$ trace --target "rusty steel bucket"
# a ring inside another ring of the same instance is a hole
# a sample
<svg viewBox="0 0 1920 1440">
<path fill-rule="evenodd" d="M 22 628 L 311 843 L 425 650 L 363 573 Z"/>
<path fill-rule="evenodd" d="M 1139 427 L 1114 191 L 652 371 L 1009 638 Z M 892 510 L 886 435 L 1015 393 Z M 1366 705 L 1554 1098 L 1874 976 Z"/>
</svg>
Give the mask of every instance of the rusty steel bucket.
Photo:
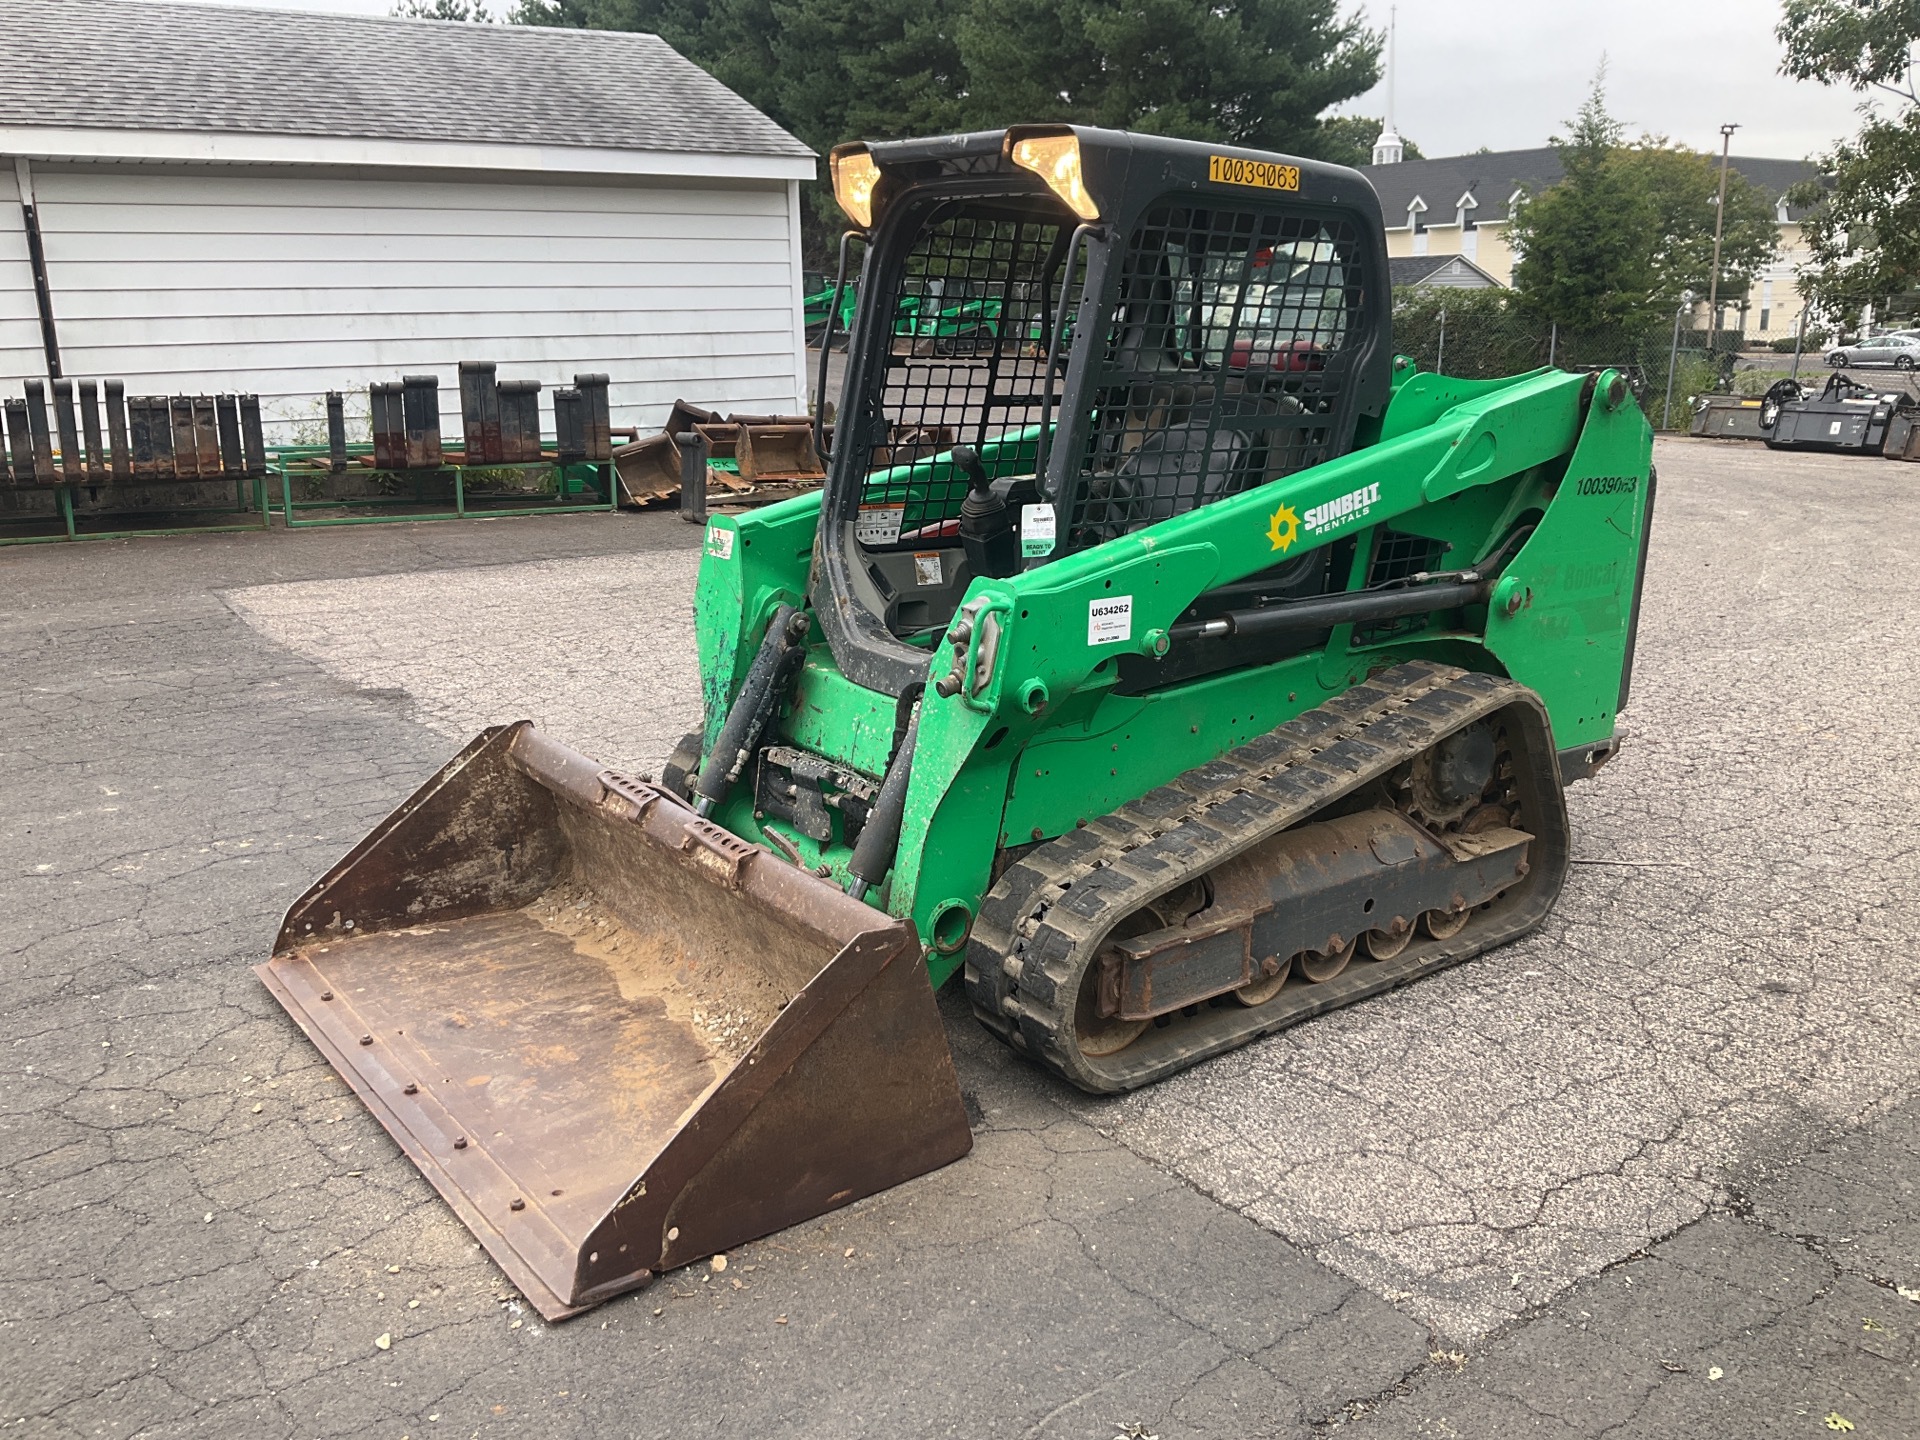
<svg viewBox="0 0 1920 1440">
<path fill-rule="evenodd" d="M 522 723 L 485 731 L 290 908 L 261 979 L 542 1314 L 559 1320 L 679 1266 L 838 1207 L 960 1158 L 972 1140 L 915 930 L 697 816 L 677 796 L 611 772 Z"/>
</svg>

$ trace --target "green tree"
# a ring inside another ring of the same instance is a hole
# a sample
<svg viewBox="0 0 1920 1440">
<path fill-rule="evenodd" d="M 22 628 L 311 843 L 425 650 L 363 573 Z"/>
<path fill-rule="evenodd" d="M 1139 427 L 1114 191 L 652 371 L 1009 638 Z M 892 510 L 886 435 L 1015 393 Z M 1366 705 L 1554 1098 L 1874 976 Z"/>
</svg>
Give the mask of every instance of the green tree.
<svg viewBox="0 0 1920 1440">
<path fill-rule="evenodd" d="M 1614 161 L 1647 197 L 1653 209 L 1654 300 L 1667 309 L 1688 289 L 1703 298 L 1710 294 L 1713 265 L 1714 212 L 1718 202 L 1719 166 L 1717 157 L 1672 144 L 1659 137 L 1646 137 L 1616 154 Z M 1737 302 L 1746 295 L 1759 271 L 1774 258 L 1777 248 L 1777 227 L 1773 204 L 1767 193 L 1733 169 L 1728 172 L 1721 240 L 1718 297 L 1725 302 Z"/>
<path fill-rule="evenodd" d="M 390 13 L 397 18 L 427 19 L 476 23 L 490 23 L 494 19 L 487 0 L 398 0 Z"/>
<path fill-rule="evenodd" d="M 1445 288 L 1401 288 L 1393 294 L 1392 330 L 1394 350 L 1412 356 L 1422 369 L 1467 378 L 1493 378 L 1518 374 L 1545 365 L 1549 346 L 1547 328 L 1519 307 L 1511 291 L 1492 287 L 1478 290 Z"/>
<path fill-rule="evenodd" d="M 1368 90 L 1377 79 L 1380 36 L 1340 14 L 1339 0 L 1070 0 L 1052 6 L 996 0 L 519 0 L 512 18 L 522 24 L 654 32 L 822 154 L 837 143 L 1055 120 L 1114 126 L 1319 155 L 1333 143 L 1319 117 L 1325 109 Z M 838 222 L 824 184 L 814 188 L 808 251 L 822 258 Z"/>
<path fill-rule="evenodd" d="M 1786 0 L 1777 33 L 1786 50 L 1781 69 L 1790 76 L 1881 97 L 1890 107 L 1887 114 L 1862 106 L 1860 132 L 1817 159 L 1828 180 L 1797 186 L 1790 198 L 1809 209 L 1802 231 L 1811 258 L 1799 271 L 1800 290 L 1812 303 L 1838 317 L 1856 317 L 1864 307 L 1920 288 L 1920 88 L 1916 87 L 1915 46 L 1920 43 L 1920 4 L 1913 0 Z"/>
<path fill-rule="evenodd" d="M 1860 91 L 1875 89 L 1913 105 L 1919 99 L 1914 88 L 1913 49 L 1920 36 L 1920 5 L 1913 0 L 1785 0 L 1776 34 L 1785 49 L 1781 70 L 1794 78 L 1814 80 L 1823 84 L 1843 84 Z"/>
<path fill-rule="evenodd" d="M 1318 142 L 1313 151 L 1316 157 L 1340 164 L 1356 167 L 1370 164 L 1374 145 L 1385 123 L 1378 117 L 1355 115 L 1329 116 L 1321 122 Z M 1414 141 L 1403 136 L 1403 159 L 1411 161 L 1426 158 Z"/>
<path fill-rule="evenodd" d="M 1068 0 L 1050 7 L 1001 0 L 556 0 L 520 0 L 512 16 L 517 23 L 654 32 L 819 150 L 851 138 L 892 138 L 944 128 L 1058 120 L 1137 129 L 1279 149 L 1317 149 L 1323 138 L 1322 111 L 1371 87 L 1378 76 L 1379 36 L 1340 14 L 1338 0 Z"/>
<path fill-rule="evenodd" d="M 985 128 L 1017 122 L 1069 121 L 1295 152 L 1318 145 L 1323 111 L 1370 88 L 1378 77 L 1379 36 L 1339 12 L 1338 0 L 1132 0 L 1059 0 L 1048 6 L 1025 0 L 973 0 L 957 10 L 955 25 L 968 75 L 967 120 Z"/>
<path fill-rule="evenodd" d="M 1563 165 L 1563 179 L 1520 205 L 1507 231 L 1520 257 L 1513 271 L 1514 289 L 1524 306 L 1548 321 L 1574 329 L 1594 329 L 1643 322 L 1655 312 L 1659 278 L 1652 253 L 1657 217 L 1651 196 L 1616 159 L 1622 147 L 1622 128 L 1605 108 L 1604 75 L 1597 77 L 1567 136 L 1552 138 Z"/>
<path fill-rule="evenodd" d="M 1565 171 L 1562 180 L 1522 205 L 1508 230 L 1521 256 L 1514 273 L 1514 288 L 1525 307 L 1545 319 L 1572 330 L 1629 329 L 1670 314 L 1684 292 L 1709 294 L 1719 179 L 1717 159 L 1652 136 L 1626 145 L 1619 124 L 1606 112 L 1602 79 L 1598 79 L 1565 139 L 1555 138 Z M 1776 226 L 1767 195 L 1734 171 L 1728 177 L 1721 242 L 1719 296 L 1736 302 L 1776 251 Z"/>
<path fill-rule="evenodd" d="M 950 128 L 958 120 L 966 83 L 945 8 L 930 0 L 520 0 L 511 18 L 520 24 L 654 33 L 821 153 L 857 133 L 888 139 Z"/>
</svg>

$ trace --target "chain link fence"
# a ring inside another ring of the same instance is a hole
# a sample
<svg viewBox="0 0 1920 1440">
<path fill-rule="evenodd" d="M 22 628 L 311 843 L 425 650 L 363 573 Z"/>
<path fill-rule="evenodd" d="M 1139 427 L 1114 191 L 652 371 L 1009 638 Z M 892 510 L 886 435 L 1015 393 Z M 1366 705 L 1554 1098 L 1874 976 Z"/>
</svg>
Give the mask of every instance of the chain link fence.
<svg viewBox="0 0 1920 1440">
<path fill-rule="evenodd" d="M 1554 326 L 1522 313 L 1508 290 L 1435 290 L 1396 291 L 1393 324 L 1395 350 L 1413 357 L 1423 370 L 1468 378 L 1498 378 L 1553 364 L 1566 369 L 1617 368 L 1628 374 L 1650 422 L 1658 429 L 1686 431 L 1697 408 L 1715 393 L 1759 397 L 1776 381 L 1791 376 L 1818 385 L 1826 369 L 1826 349 L 1834 338 L 1817 326 L 1767 329 L 1746 322 L 1758 318 L 1726 306 L 1722 330 L 1710 333 L 1691 315 L 1669 317 L 1647 325 L 1576 331 Z M 1914 371 L 1893 371 L 1873 376 L 1874 382 L 1913 388 Z"/>
</svg>

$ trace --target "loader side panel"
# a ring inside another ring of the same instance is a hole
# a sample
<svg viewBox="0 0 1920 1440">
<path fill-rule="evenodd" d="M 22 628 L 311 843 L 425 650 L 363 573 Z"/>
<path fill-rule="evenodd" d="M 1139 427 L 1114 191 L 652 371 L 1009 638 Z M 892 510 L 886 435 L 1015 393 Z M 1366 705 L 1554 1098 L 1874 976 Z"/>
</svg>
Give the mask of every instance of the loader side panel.
<svg viewBox="0 0 1920 1440">
<path fill-rule="evenodd" d="M 822 506 L 819 492 L 786 500 L 740 516 L 714 515 L 707 521 L 694 600 L 694 623 L 703 699 L 705 743 L 711 744 L 750 665 L 769 616 L 780 604 L 802 604 Z"/>
<path fill-rule="evenodd" d="M 1637 604 L 1652 506 L 1651 429 L 1637 406 L 1628 402 L 1609 412 L 1602 401 L 1582 433 L 1565 473 L 1536 526 L 1497 584 L 1486 623 L 1485 646 L 1511 676 L 1532 688 L 1547 704 L 1558 745 L 1563 752 L 1605 746 L 1613 735 L 1637 619 Z"/>
</svg>

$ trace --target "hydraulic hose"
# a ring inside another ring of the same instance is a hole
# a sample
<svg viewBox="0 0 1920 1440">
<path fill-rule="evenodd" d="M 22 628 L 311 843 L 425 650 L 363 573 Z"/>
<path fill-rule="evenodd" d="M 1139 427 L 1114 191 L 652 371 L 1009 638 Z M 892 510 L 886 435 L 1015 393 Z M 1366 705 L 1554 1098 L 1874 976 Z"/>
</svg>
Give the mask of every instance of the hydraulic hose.
<svg viewBox="0 0 1920 1440">
<path fill-rule="evenodd" d="M 847 895 L 863 900 L 868 890 L 882 881 L 893 864 L 897 851 L 921 712 L 917 703 L 905 734 L 889 766 L 869 816 L 857 840 L 848 867 Z"/>
<path fill-rule="evenodd" d="M 1490 579 L 1461 580 L 1367 592 L 1310 598 L 1257 609 L 1233 611 L 1215 619 L 1174 625 L 1168 633 L 1172 644 L 1231 635 L 1249 638 L 1291 633 L 1309 633 L 1336 625 L 1378 622 L 1487 602 L 1493 584 Z"/>
<path fill-rule="evenodd" d="M 803 643 L 809 627 L 808 616 L 796 607 L 782 604 L 776 610 L 693 790 L 697 814 L 708 817 L 751 762 L 766 726 L 805 654 Z"/>
</svg>

